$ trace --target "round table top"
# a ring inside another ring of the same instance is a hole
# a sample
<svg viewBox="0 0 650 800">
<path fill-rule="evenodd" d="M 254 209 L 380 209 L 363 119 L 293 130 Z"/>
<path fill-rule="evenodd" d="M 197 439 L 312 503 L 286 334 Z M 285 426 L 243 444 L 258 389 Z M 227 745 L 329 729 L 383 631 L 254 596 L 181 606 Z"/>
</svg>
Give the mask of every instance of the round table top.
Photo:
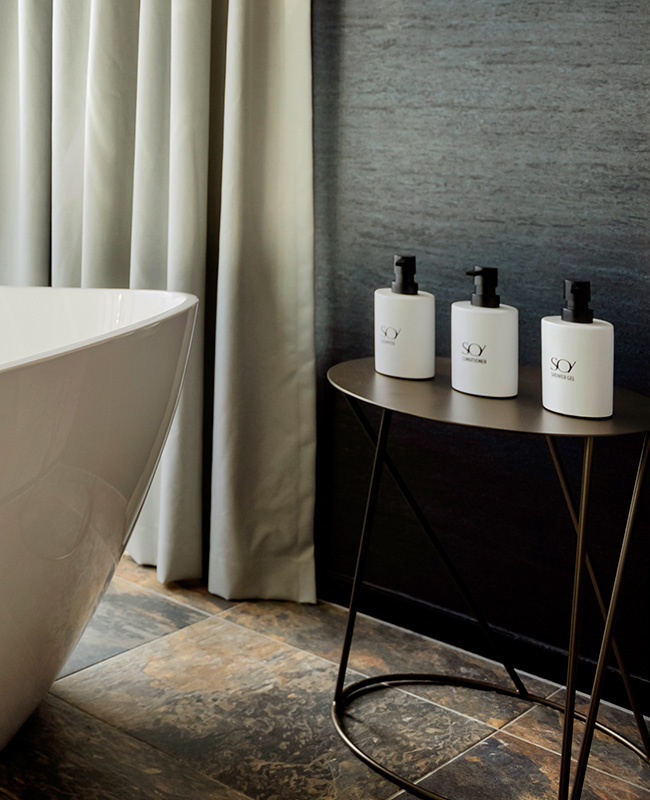
<svg viewBox="0 0 650 800">
<path fill-rule="evenodd" d="M 436 376 L 430 380 L 410 380 L 385 376 L 375 372 L 373 356 L 340 363 L 330 368 L 327 377 L 331 384 L 346 394 L 379 407 L 427 419 L 454 424 L 514 432 L 558 436 L 614 436 L 650 431 L 650 398 L 628 390 L 616 388 L 614 394 L 614 412 L 612 417 L 605 419 L 591 419 L 566 416 L 543 409 L 541 401 L 541 380 L 539 367 L 519 367 L 519 394 L 516 398 L 498 399 L 473 396 L 452 389 L 450 383 L 450 358 L 436 358 Z"/>
</svg>

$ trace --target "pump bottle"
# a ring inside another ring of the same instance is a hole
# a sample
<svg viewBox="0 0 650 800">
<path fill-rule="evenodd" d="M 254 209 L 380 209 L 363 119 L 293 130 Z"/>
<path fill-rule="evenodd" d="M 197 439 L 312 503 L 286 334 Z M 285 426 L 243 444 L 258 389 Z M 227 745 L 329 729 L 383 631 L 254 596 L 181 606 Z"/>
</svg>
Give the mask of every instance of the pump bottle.
<svg viewBox="0 0 650 800">
<path fill-rule="evenodd" d="M 560 316 L 544 317 L 541 322 L 541 335 L 542 403 L 545 408 L 556 413 L 585 418 L 606 418 L 613 414 L 613 387 L 614 331 L 612 324 L 606 321 L 594 318 L 593 310 L 589 306 L 590 296 L 590 281 L 564 280 L 564 301 Z"/>
<path fill-rule="evenodd" d="M 394 279 L 390 288 L 377 289 L 374 294 L 375 356 L 375 368 L 377 372 L 393 377 L 413 379 L 433 379 L 435 372 L 435 295 L 418 290 L 418 284 L 414 281 L 416 260 L 414 256 L 395 255 L 394 260 Z"/>
<path fill-rule="evenodd" d="M 512 306 L 501 304 L 497 294 L 498 268 L 476 266 L 465 274 L 474 278 L 474 288 L 469 301 L 458 301 L 451 305 L 451 384 L 453 389 L 469 394 L 495 398 L 516 397 L 518 390 L 518 310 Z"/>
</svg>

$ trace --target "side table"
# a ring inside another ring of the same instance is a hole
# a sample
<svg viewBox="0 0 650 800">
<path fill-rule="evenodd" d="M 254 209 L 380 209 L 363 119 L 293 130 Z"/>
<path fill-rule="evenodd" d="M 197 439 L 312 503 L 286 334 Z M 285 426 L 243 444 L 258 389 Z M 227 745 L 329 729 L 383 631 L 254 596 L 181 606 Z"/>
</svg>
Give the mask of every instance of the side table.
<svg viewBox="0 0 650 800">
<path fill-rule="evenodd" d="M 451 800 L 413 783 L 375 760 L 352 741 L 344 729 L 345 708 L 354 698 L 379 686 L 431 683 L 453 685 L 512 696 L 564 712 L 564 718 L 558 800 L 580 800 L 593 736 L 596 729 L 610 735 L 650 764 L 650 735 L 616 642 L 614 630 L 620 592 L 650 448 L 650 398 L 622 389 L 615 389 L 614 416 L 604 420 L 581 419 L 558 415 L 542 408 L 539 368 L 520 367 L 520 386 L 517 398 L 491 399 L 462 394 L 450 388 L 450 359 L 436 359 L 436 378 L 428 381 L 411 381 L 379 375 L 374 369 L 373 357 L 339 363 L 328 371 L 328 381 L 346 396 L 349 405 L 376 449 L 360 540 L 347 623 L 331 715 L 337 731 L 351 750 L 379 774 L 416 796 L 432 800 Z M 501 653 L 489 624 L 386 451 L 392 412 L 450 424 L 545 436 L 577 538 L 566 684 L 565 705 L 529 692 L 512 664 Z M 383 466 L 389 471 L 490 645 L 512 680 L 512 687 L 450 675 L 427 673 L 393 673 L 369 678 L 344 686 Z M 616 576 L 608 603 L 604 598 L 597 582 L 588 552 L 586 519 L 589 496 L 594 438 L 600 437 L 644 434 L 642 447 L 620 551 Z M 585 579 L 588 575 L 604 620 L 604 631 L 587 715 L 576 712 L 576 677 L 578 661 L 578 633 L 581 618 Z M 610 649 L 614 653 L 643 744 L 643 750 L 615 731 L 597 721 L 605 671 Z M 566 471 L 556 443 L 558 436 L 583 438 L 584 446 L 579 506 L 574 506 Z M 586 722 L 571 793 L 570 772 L 574 718 Z M 382 409 L 377 436 L 364 413 L 359 400 Z"/>
</svg>

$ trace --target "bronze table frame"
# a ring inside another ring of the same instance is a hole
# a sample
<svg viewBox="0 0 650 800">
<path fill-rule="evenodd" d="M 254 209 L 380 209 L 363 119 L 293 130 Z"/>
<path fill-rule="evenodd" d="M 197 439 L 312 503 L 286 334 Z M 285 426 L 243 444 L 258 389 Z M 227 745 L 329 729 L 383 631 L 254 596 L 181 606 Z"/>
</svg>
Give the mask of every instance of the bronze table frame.
<svg viewBox="0 0 650 800">
<path fill-rule="evenodd" d="M 615 389 L 614 417 L 604 420 L 581 419 L 557 415 L 542 408 L 538 368 L 521 367 L 519 396 L 506 400 L 475 397 L 451 390 L 449 358 L 436 360 L 436 377 L 430 381 L 409 381 L 376 374 L 372 357 L 337 364 L 328 371 L 329 383 L 345 394 L 351 408 L 375 448 L 375 454 L 357 558 L 346 629 L 331 715 L 337 732 L 352 751 L 371 768 L 400 787 L 425 800 L 450 800 L 410 781 L 375 760 L 353 742 L 344 729 L 345 707 L 356 697 L 380 685 L 437 684 L 461 686 L 515 697 L 564 712 L 564 719 L 558 800 L 580 800 L 593 736 L 597 728 L 635 752 L 643 760 L 650 764 L 650 733 L 634 695 L 633 688 L 614 635 L 616 615 L 630 543 L 650 449 L 650 398 L 621 389 Z M 387 445 L 393 411 L 431 420 L 488 429 L 544 435 L 577 536 L 565 705 L 529 692 L 512 664 L 502 655 L 489 625 L 388 454 Z M 387 468 L 492 648 L 513 682 L 513 688 L 478 680 L 431 673 L 397 673 L 374 676 L 344 686 L 372 526 L 379 493 L 382 468 Z M 604 600 L 588 553 L 586 524 L 594 439 L 603 436 L 618 436 L 643 433 L 644 437 L 609 605 Z M 587 715 L 575 710 L 579 634 L 585 578 L 587 572 L 604 620 L 604 631 Z M 612 729 L 596 721 L 610 648 L 614 653 L 643 744 L 643 750 Z M 577 511 L 555 438 L 564 436 L 582 437 L 584 444 L 580 497 Z M 586 722 L 572 789 L 569 794 L 573 725 L 575 718 Z M 383 409 L 377 436 L 362 410 L 359 400 Z"/>
</svg>

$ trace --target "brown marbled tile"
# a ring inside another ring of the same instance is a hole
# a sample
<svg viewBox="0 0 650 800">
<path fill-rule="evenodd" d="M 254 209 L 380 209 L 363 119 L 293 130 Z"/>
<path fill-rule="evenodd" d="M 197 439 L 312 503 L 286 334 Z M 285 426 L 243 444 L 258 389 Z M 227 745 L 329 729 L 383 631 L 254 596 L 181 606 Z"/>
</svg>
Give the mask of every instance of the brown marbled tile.
<svg viewBox="0 0 650 800">
<path fill-rule="evenodd" d="M 83 635 L 58 677 L 62 677 L 186 626 L 206 619 L 205 614 L 174 602 L 141 588 L 133 583 L 114 577 Z"/>
<path fill-rule="evenodd" d="M 329 715 L 337 667 L 330 662 L 216 617 L 211 618 L 56 682 L 53 693 L 102 720 L 182 760 L 199 771 L 258 800 L 309 798 L 316 800 L 378 800 L 394 794 L 394 788 L 360 762 L 336 735 Z M 388 758 L 392 750 L 399 766 L 418 776 L 426 774 L 433 764 L 442 763 L 491 732 L 489 727 L 396 689 L 363 698 L 363 718 L 369 713 L 368 725 L 362 725 L 359 709 L 349 718 L 356 734 L 372 748 Z M 404 735 L 398 735 L 404 725 L 409 725 L 409 748 L 403 748 Z"/>
<path fill-rule="evenodd" d="M 199 580 L 187 580 L 175 582 L 162 583 L 158 581 L 155 567 L 138 565 L 129 555 L 125 554 L 119 562 L 115 574 L 124 580 L 128 580 L 161 595 L 165 595 L 194 608 L 212 614 L 217 614 L 226 609 L 231 608 L 237 604 L 209 593 L 203 581 Z"/>
<path fill-rule="evenodd" d="M 504 669 L 490 661 L 408 631 L 360 615 L 356 622 L 349 667 L 366 675 L 374 675 L 396 672 L 433 672 L 489 681 L 509 687 L 511 683 Z M 347 610 L 325 603 L 310 605 L 264 601 L 242 603 L 223 614 L 224 618 L 337 663 L 340 659 L 347 614 Z M 459 711 L 494 727 L 500 727 L 531 707 L 529 703 L 498 694 L 459 687 L 442 685 L 409 688 L 415 693 L 443 706 Z M 524 683 L 535 693 L 546 696 L 556 689 L 556 685 L 537 679 L 524 678 Z"/>
<path fill-rule="evenodd" d="M 352 741 L 376 761 L 410 780 L 414 781 L 445 763 L 492 733 L 493 728 L 432 704 L 423 702 L 421 698 L 405 693 L 394 687 L 373 691 L 358 697 L 348 706 L 344 726 Z"/>
<path fill-rule="evenodd" d="M 596 731 L 593 738 L 588 765 L 636 784 L 650 787 L 650 766 L 629 749 L 601 731 Z M 508 733 L 557 753 L 561 753 L 562 741 L 562 730 L 564 715 L 553 709 L 539 706 L 513 722 L 508 728 Z M 576 719 L 574 726 L 573 755 L 577 759 L 585 725 Z M 604 713 L 608 718 L 608 722 L 615 722 L 614 717 L 620 720 L 623 715 L 622 709 L 618 714 L 612 707 L 604 707 Z M 577 707 L 584 713 L 586 709 L 586 701 L 582 697 Z M 552 698 L 564 702 L 563 692 Z M 628 718 L 627 729 L 621 733 L 630 733 Z M 600 722 L 606 722 L 601 713 Z"/>
<path fill-rule="evenodd" d="M 560 756 L 527 742 L 511 737 L 500 731 L 422 781 L 421 785 L 431 791 L 459 800 L 556 800 L 558 789 Z M 588 768 L 581 800 L 650 800 L 649 791 Z M 398 800 L 404 800 L 412 795 L 400 792 Z"/>
<path fill-rule="evenodd" d="M 10 800 L 155 800 L 248 800 L 245 796 L 199 773 L 166 754 L 115 729 L 49 695 L 0 755 L 0 797 Z"/>
</svg>

